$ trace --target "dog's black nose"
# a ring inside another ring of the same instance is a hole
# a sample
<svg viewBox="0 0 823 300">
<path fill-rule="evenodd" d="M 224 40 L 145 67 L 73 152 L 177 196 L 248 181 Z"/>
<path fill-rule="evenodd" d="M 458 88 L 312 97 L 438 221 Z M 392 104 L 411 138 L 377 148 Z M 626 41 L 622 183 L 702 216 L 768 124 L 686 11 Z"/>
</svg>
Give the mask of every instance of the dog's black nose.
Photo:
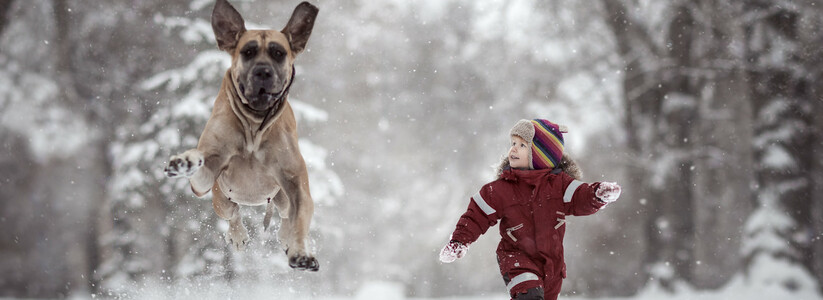
<svg viewBox="0 0 823 300">
<path fill-rule="evenodd" d="M 262 65 L 258 65 L 252 68 L 252 74 L 254 78 L 254 79 L 264 81 L 273 79 L 272 78 L 274 73 L 272 68 L 268 66 Z"/>
</svg>

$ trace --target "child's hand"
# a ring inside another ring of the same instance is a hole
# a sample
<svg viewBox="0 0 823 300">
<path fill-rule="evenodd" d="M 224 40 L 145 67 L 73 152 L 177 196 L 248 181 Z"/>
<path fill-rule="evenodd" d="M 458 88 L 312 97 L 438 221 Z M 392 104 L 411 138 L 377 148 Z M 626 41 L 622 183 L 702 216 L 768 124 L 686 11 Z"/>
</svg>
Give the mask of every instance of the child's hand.
<svg viewBox="0 0 823 300">
<path fill-rule="evenodd" d="M 599 186 L 595 193 L 598 198 L 603 202 L 610 203 L 616 201 L 619 197 L 621 193 L 621 187 L 617 183 L 611 182 L 602 182 Z"/>
<path fill-rule="evenodd" d="M 446 263 L 450 263 L 464 256 L 468 250 L 468 246 L 456 241 L 451 241 L 441 250 L 439 258 L 441 262 Z"/>
</svg>

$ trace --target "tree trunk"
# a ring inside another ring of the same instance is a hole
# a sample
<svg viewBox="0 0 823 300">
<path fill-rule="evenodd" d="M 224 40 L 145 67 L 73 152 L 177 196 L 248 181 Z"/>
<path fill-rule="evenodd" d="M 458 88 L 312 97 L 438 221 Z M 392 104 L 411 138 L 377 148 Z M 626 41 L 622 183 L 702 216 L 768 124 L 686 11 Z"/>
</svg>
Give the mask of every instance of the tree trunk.
<svg viewBox="0 0 823 300">
<path fill-rule="evenodd" d="M 814 134 L 812 145 L 812 151 L 816 156 L 811 167 L 812 183 L 813 188 L 810 201 L 812 206 L 811 211 L 811 216 L 817 216 L 813 218 L 812 229 L 812 248 L 811 250 L 813 263 L 811 265 L 812 271 L 823 293 L 823 216 L 823 184 L 823 118 L 815 117 Z M 819 99 L 813 102 L 815 115 L 823 115 L 823 89 L 819 88 L 823 85 L 823 74 L 815 73 L 815 79 L 813 99 Z M 817 61 L 816 67 L 821 68 L 820 61 Z"/>
<path fill-rule="evenodd" d="M 812 230 L 817 235 L 812 237 L 812 249 L 813 260 L 812 269 L 823 294 L 823 216 L 823 185 L 823 118 L 817 117 L 816 121 L 812 152 L 817 154 L 811 169 L 813 174 L 812 183 L 813 188 L 811 202 L 812 207 L 811 212 L 811 216 L 817 216 L 813 219 Z M 823 74 L 817 72 L 816 77 L 814 98 L 819 100 L 813 102 L 817 105 L 814 106 L 815 115 L 823 115 L 823 89 L 819 88 L 823 85 Z M 823 66 L 818 60 L 818 69 Z"/>
<path fill-rule="evenodd" d="M 74 230 L 66 238 L 66 260 L 67 292 L 86 294 L 94 292 L 97 285 L 91 283 L 94 279 L 93 271 L 99 262 L 97 244 L 99 208 L 105 203 L 106 193 L 106 181 L 111 172 L 107 153 L 108 145 L 107 139 L 100 138 L 95 129 L 88 133 L 91 144 L 87 149 L 63 160 L 57 167 L 65 170 L 65 176 L 56 179 L 57 185 L 73 192 L 65 197 L 72 197 L 73 207 L 77 211 L 64 221 L 69 228 L 77 228 L 83 230 Z M 72 30 L 75 26 L 74 14 L 67 0 L 53 0 L 53 11 L 56 29 L 54 39 L 56 43 L 55 79 L 60 88 L 58 105 L 62 105 L 85 123 L 100 125 L 103 131 L 111 131 L 110 126 L 105 126 L 93 111 L 88 110 L 83 97 L 78 93 L 79 87 L 74 66 L 73 55 L 77 45 L 72 37 Z M 81 188 L 71 189 L 59 184 L 60 181 L 69 181 Z M 55 195 L 63 195 L 63 191 L 55 189 Z M 76 176 L 78 172 L 83 172 L 84 176 Z"/>
<path fill-rule="evenodd" d="M 638 192 L 646 208 L 642 215 L 646 216 L 646 245 L 648 254 L 643 270 L 666 289 L 673 290 L 677 281 L 684 280 L 688 282 L 691 278 L 694 243 L 692 152 L 692 133 L 696 111 L 695 81 L 687 72 L 681 72 L 680 66 L 692 66 L 691 50 L 693 18 L 688 10 L 682 8 L 670 25 L 668 40 L 670 46 L 666 52 L 658 48 L 637 21 L 631 18 L 623 2 L 604 0 L 603 4 L 609 14 L 607 21 L 615 35 L 619 53 L 626 65 L 624 82 L 625 128 L 628 138 L 628 146 L 636 160 L 629 172 L 631 181 L 639 183 Z M 654 170 L 662 164 L 664 171 Z"/>
<path fill-rule="evenodd" d="M 810 71 L 807 77 L 809 81 L 811 109 L 811 115 L 814 116 L 810 134 L 811 138 L 809 151 L 813 152 L 812 163 L 810 167 L 811 181 L 810 215 L 813 216 L 811 227 L 811 252 L 812 258 L 811 270 L 818 283 L 821 293 L 823 293 L 823 216 L 823 178 L 823 118 L 819 117 L 823 114 L 823 49 L 819 46 L 823 40 L 823 32 L 819 31 L 823 23 L 820 9 L 807 12 L 802 28 L 809 30 L 802 33 L 804 47 L 800 56 Z"/>
<path fill-rule="evenodd" d="M 14 0 L 0 0 L 0 34 L 1 36 L 4 31 L 6 26 L 11 17 L 11 11 L 12 5 L 14 2 Z"/>
<path fill-rule="evenodd" d="M 657 231 L 653 229 L 657 220 L 653 215 L 660 211 L 660 203 L 656 194 L 657 190 L 652 185 L 648 179 L 651 175 L 643 165 L 647 163 L 645 151 L 649 149 L 640 133 L 640 127 L 649 122 L 639 113 L 650 110 L 645 106 L 649 106 L 652 101 L 661 97 L 656 89 L 647 89 L 640 93 L 631 93 L 645 86 L 656 86 L 652 81 L 656 78 L 643 72 L 643 65 L 640 58 L 652 51 L 643 52 L 644 49 L 636 49 L 635 41 L 643 38 L 632 38 L 636 36 L 643 37 L 643 32 L 629 19 L 628 12 L 621 1 L 602 0 L 606 13 L 607 23 L 614 33 L 619 54 L 623 61 L 625 75 L 623 83 L 624 105 L 624 128 L 627 138 L 627 147 L 636 161 L 630 164 L 627 173 L 629 181 L 635 183 L 635 193 L 644 206 L 644 210 L 639 214 L 647 217 L 644 221 L 646 230 L 645 245 L 646 249 L 657 249 L 664 244 Z M 660 252 L 654 251 L 643 251 L 649 253 L 643 262 L 643 268 L 644 276 L 648 277 L 652 265 L 660 260 Z M 645 125 L 648 130 L 653 130 L 652 126 Z M 648 46 L 644 43 L 639 46 Z"/>
<path fill-rule="evenodd" d="M 743 73 L 740 69 L 742 59 L 731 52 L 730 43 L 743 35 L 729 17 L 739 13 L 736 6 L 707 0 L 678 3 L 668 9 L 667 14 L 672 16 L 667 25 L 664 46 L 657 46 L 643 20 L 633 19 L 623 1 L 602 1 L 609 14 L 607 22 L 614 33 L 620 54 L 626 66 L 624 85 L 626 126 L 629 148 L 638 159 L 629 173 L 633 182 L 641 182 L 639 194 L 646 199 L 647 248 L 649 252 L 645 266 L 650 275 L 666 289 L 673 290 L 678 280 L 702 288 L 715 288 L 727 281 L 740 266 L 740 261 L 736 259 L 740 243 L 739 230 L 751 209 L 749 188 L 752 158 L 751 143 L 751 111 Z"/>
<path fill-rule="evenodd" d="M 697 132 L 693 137 L 694 144 L 701 146 L 694 150 L 695 180 L 693 190 L 695 194 L 695 245 L 693 278 L 692 283 L 696 288 L 707 289 L 719 288 L 740 270 L 739 250 L 741 243 L 740 231 L 752 210 L 753 194 L 750 187 L 753 180 L 752 135 L 752 119 L 750 98 L 742 67 L 742 57 L 730 51 L 739 41 L 743 40 L 743 33 L 732 16 L 740 16 L 740 4 L 715 1 L 702 1 L 697 3 L 703 16 L 699 29 L 702 47 L 701 60 L 698 65 L 706 75 L 702 79 L 699 104 L 701 114 Z"/>
<path fill-rule="evenodd" d="M 672 264 L 676 275 L 689 283 L 692 281 L 695 242 L 694 223 L 695 208 L 693 190 L 693 164 L 692 153 L 701 145 L 694 145 L 695 140 L 693 130 L 699 123 L 697 112 L 699 83 L 704 83 L 690 71 L 697 68 L 693 52 L 695 20 L 690 9 L 684 6 L 678 6 L 675 17 L 669 25 L 667 45 L 670 45 L 668 56 L 674 62 L 674 66 L 663 73 L 665 95 L 662 101 L 661 113 L 665 118 L 661 127 L 667 130 L 661 133 L 660 139 L 666 149 L 660 155 L 669 156 L 672 162 L 669 167 L 675 169 L 666 174 L 668 178 L 664 188 L 666 195 L 658 200 L 664 202 L 666 208 L 662 213 L 671 228 L 671 235 L 667 236 L 664 259 Z"/>
</svg>

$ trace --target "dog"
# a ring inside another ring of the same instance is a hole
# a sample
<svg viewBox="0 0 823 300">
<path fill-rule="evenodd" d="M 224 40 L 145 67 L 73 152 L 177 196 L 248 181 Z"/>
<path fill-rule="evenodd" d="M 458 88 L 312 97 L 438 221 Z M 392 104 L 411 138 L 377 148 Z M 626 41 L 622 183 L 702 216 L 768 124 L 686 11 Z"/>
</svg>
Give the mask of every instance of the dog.
<svg viewBox="0 0 823 300">
<path fill-rule="evenodd" d="M 197 147 L 171 157 L 164 171 L 169 178 L 189 177 L 191 189 L 196 196 L 201 197 L 211 190 L 214 210 L 219 217 L 230 222 L 226 240 L 239 251 L 244 250 L 249 240 L 248 232 L 243 223 L 239 205 L 253 206 L 267 204 L 263 228 L 268 228 L 275 206 L 281 218 L 278 238 L 285 247 L 290 267 L 299 270 L 318 271 L 318 260 L 309 252 L 306 243 L 314 207 L 310 193 L 307 169 L 299 148 L 296 122 L 292 108 L 287 100 L 289 89 L 294 79 L 294 63 L 296 56 L 304 50 L 313 28 L 318 9 L 305 1 L 296 7 L 286 26 L 281 30 L 246 30 L 244 20 L 234 7 L 225 0 L 218 0 L 213 10 L 211 21 L 218 48 L 231 54 L 231 67 L 225 74 L 210 117 L 200 137 Z"/>
</svg>

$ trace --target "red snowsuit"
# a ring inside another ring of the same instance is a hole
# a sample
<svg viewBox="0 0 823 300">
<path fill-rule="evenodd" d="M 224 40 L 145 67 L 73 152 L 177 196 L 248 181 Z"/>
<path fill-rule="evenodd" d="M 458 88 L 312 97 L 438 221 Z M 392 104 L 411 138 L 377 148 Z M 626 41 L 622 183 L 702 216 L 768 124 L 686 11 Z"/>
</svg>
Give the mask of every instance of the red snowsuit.
<svg viewBox="0 0 823 300">
<path fill-rule="evenodd" d="M 579 216 L 593 214 L 606 204 L 595 196 L 595 192 L 600 183 L 587 184 L 574 179 L 563 172 L 558 173 L 551 170 L 521 170 L 511 169 L 503 172 L 498 179 L 483 186 L 479 192 L 472 197 L 468 209 L 460 218 L 452 235 L 452 240 L 468 245 L 477 239 L 500 220 L 500 232 L 502 239 L 496 251 L 501 273 L 513 298 L 531 288 L 543 287 L 545 299 L 556 299 L 560 291 L 562 279 L 566 277 L 563 249 L 566 216 L 571 215 Z"/>
</svg>

